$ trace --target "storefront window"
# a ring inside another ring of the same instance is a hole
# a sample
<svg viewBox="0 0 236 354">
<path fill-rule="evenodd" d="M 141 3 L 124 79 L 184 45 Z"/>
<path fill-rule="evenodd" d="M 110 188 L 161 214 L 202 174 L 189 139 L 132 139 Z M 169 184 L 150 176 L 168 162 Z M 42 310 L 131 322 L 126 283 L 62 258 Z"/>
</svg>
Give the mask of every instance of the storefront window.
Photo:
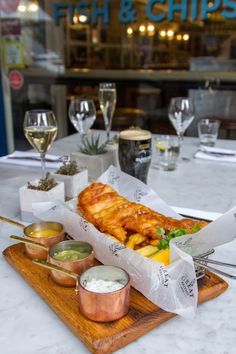
<svg viewBox="0 0 236 354">
<path fill-rule="evenodd" d="M 232 1 L 202 1 L 170 0 L 163 1 L 143 0 L 132 1 L 104 0 L 77 1 L 67 0 L 61 2 L 57 0 L 2 0 L 0 4 L 2 80 L 5 116 L 1 118 L 5 125 L 8 150 L 28 147 L 23 135 L 22 124 L 25 111 L 34 108 L 53 108 L 59 122 L 59 137 L 72 133 L 73 129 L 68 121 L 67 114 L 68 102 L 73 95 L 88 95 L 97 100 L 97 88 L 100 81 L 116 81 L 118 85 L 118 107 L 135 108 L 144 110 L 147 117 L 145 125 L 155 132 L 171 131 L 167 117 L 167 108 L 170 98 L 177 95 L 190 95 L 196 103 L 207 107 L 201 110 L 197 105 L 196 114 L 197 118 L 207 115 L 233 119 L 235 110 L 235 102 L 236 32 L 236 4 Z M 196 134 L 194 124 L 188 134 Z M 215 102 L 219 102 L 219 96 L 222 101 L 217 111 Z M 202 72 L 199 76 L 195 71 Z"/>
</svg>

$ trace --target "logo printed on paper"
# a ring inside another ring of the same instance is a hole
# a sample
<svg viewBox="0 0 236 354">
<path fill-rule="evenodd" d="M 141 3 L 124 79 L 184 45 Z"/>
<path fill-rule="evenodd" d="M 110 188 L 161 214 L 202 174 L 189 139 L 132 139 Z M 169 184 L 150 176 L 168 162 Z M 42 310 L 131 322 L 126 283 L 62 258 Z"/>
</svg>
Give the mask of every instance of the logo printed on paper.
<svg viewBox="0 0 236 354">
<path fill-rule="evenodd" d="M 137 187 L 137 188 L 134 195 L 136 201 L 138 202 L 142 201 L 140 200 L 147 195 L 148 195 L 148 193 L 143 191 L 141 187 Z"/>
<path fill-rule="evenodd" d="M 162 266 L 161 266 L 159 270 L 158 277 L 160 282 L 164 287 L 168 288 L 169 282 L 169 278 L 170 280 L 169 274 L 166 268 Z"/>
<path fill-rule="evenodd" d="M 110 171 L 108 177 L 108 184 L 110 185 L 114 185 L 116 182 L 120 177 L 119 175 L 118 177 L 114 171 Z"/>
<path fill-rule="evenodd" d="M 54 206 L 49 209 L 49 210 L 54 211 L 57 209 L 57 205 L 54 205 Z"/>
<path fill-rule="evenodd" d="M 120 251 L 124 249 L 126 249 L 126 246 L 116 243 L 114 243 L 110 245 L 109 248 L 112 253 L 117 257 L 118 257 L 119 250 Z"/>
<path fill-rule="evenodd" d="M 87 232 L 89 228 L 89 224 L 85 219 L 81 218 L 80 223 L 80 225 L 85 232 Z"/>
<path fill-rule="evenodd" d="M 177 247 L 182 248 L 190 246 L 192 242 L 193 238 L 191 236 L 189 239 L 181 241 L 182 240 L 178 240 L 176 239 L 175 238 L 174 243 Z"/>
<path fill-rule="evenodd" d="M 184 295 L 188 297 L 194 297 L 194 290 L 193 292 L 194 285 L 196 281 L 196 279 L 192 279 L 190 282 L 189 278 L 185 275 L 180 278 L 180 287 Z"/>
</svg>

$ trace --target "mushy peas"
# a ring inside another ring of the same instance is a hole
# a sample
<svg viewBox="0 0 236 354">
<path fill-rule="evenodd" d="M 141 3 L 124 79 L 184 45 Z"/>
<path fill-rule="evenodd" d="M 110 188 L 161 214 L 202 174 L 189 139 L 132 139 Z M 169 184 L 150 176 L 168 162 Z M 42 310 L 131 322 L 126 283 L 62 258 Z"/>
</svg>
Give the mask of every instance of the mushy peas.
<svg viewBox="0 0 236 354">
<path fill-rule="evenodd" d="M 78 250 L 68 249 L 69 250 L 58 251 L 60 252 L 55 252 L 53 256 L 54 259 L 64 261 L 74 261 L 78 260 L 83 259 L 89 256 L 91 254 L 88 252 L 82 252 Z"/>
</svg>

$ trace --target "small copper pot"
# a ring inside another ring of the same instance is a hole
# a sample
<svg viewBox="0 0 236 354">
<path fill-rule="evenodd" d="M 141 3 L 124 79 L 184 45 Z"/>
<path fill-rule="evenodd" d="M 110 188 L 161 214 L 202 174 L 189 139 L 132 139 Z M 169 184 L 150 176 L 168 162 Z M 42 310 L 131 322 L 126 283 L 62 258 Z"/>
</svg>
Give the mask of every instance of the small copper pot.
<svg viewBox="0 0 236 354">
<path fill-rule="evenodd" d="M 50 263 L 76 273 L 78 275 L 82 274 L 85 270 L 93 266 L 95 258 L 93 247 L 89 243 L 78 241 L 73 240 L 61 242 L 55 245 L 49 249 L 48 256 L 48 260 Z M 68 261 L 58 260 L 54 258 L 55 253 L 65 250 L 77 250 L 90 254 L 86 257 L 78 260 Z M 50 274 L 53 280 L 59 285 L 71 287 L 76 285 L 76 280 L 69 276 L 55 270 L 51 269 Z"/>
<path fill-rule="evenodd" d="M 40 222 L 31 224 L 28 226 L 26 226 L 13 220 L 0 216 L 0 220 L 17 226 L 23 230 L 24 236 L 26 239 L 44 245 L 48 248 L 52 246 L 65 239 L 65 232 L 64 227 L 61 223 L 50 221 L 52 222 Z M 26 253 L 28 257 L 32 259 L 36 258 L 39 259 L 46 260 L 48 255 L 48 250 L 45 248 L 41 248 L 34 246 L 32 242 L 32 244 L 25 244 Z M 47 230 L 49 229 L 56 230 L 57 234 L 52 236 L 42 237 L 38 237 L 36 238 L 31 236 L 33 232 L 39 232 L 43 230 Z"/>
<path fill-rule="evenodd" d="M 49 248 L 64 240 L 65 238 L 65 232 L 64 228 L 62 224 L 57 222 L 38 222 L 40 223 L 35 223 L 28 226 L 24 228 L 23 232 L 26 239 L 30 240 L 34 240 L 39 243 Z M 44 249 L 39 248 L 29 244 L 25 244 L 26 252 L 29 258 L 34 259 L 34 258 L 41 259 L 47 259 L 48 255 L 48 251 Z M 58 232 L 56 235 L 44 237 L 39 237 L 35 238 L 30 236 L 33 232 L 39 232 L 43 230 L 48 230 L 46 229 L 55 230 Z"/>
<path fill-rule="evenodd" d="M 127 272 L 118 267 L 110 266 L 96 266 L 85 271 L 80 277 L 78 284 L 78 291 L 80 311 L 89 319 L 98 322 L 108 322 L 120 319 L 128 313 L 129 308 L 130 286 L 130 278 Z M 122 288 L 118 290 L 110 292 L 96 292 L 86 289 L 86 284 L 93 279 L 100 280 L 108 280 L 117 281 L 123 284 Z"/>
<path fill-rule="evenodd" d="M 66 269 L 42 260 L 33 260 L 32 262 L 41 266 L 70 277 L 76 282 L 76 292 L 78 296 L 80 310 L 82 314 L 91 320 L 98 322 L 109 322 L 120 319 L 128 313 L 130 298 L 130 278 L 127 272 L 118 267 L 112 266 L 99 266 L 93 267 L 83 272 L 80 276 L 73 272 Z M 110 280 L 117 281 L 122 284 L 122 288 L 115 291 L 103 293 L 91 291 L 86 289 L 86 284 L 94 278 L 98 280 Z"/>
</svg>

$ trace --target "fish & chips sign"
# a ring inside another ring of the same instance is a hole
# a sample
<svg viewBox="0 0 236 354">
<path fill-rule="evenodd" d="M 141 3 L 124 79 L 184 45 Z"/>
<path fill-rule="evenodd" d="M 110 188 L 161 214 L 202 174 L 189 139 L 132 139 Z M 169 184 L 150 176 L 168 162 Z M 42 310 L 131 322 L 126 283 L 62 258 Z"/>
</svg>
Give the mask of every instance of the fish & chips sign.
<svg viewBox="0 0 236 354">
<path fill-rule="evenodd" d="M 226 19 L 236 19 L 236 0 L 184 0 L 180 1 L 172 0 L 147 0 L 145 8 L 147 19 L 157 23 L 164 20 L 173 21 L 175 14 L 179 14 L 182 21 L 185 21 L 189 18 L 193 20 L 199 19 L 203 20 L 207 19 L 207 15 L 223 9 L 221 11 L 222 16 Z M 102 3 L 97 0 L 91 1 L 78 1 L 77 5 L 70 3 L 64 3 L 62 2 L 53 4 L 53 16 L 56 25 L 59 25 L 61 19 L 66 17 L 68 12 L 70 24 L 73 24 L 73 18 L 77 12 L 77 14 L 86 16 L 88 23 L 96 24 L 99 18 L 102 18 L 104 24 L 108 24 L 110 21 L 110 12 L 113 1 L 111 0 L 104 0 Z M 121 23 L 126 24 L 132 23 L 138 21 L 138 15 L 135 4 L 132 0 L 121 0 L 118 15 L 118 19 Z M 159 5 L 166 5 L 168 10 L 164 12 Z"/>
</svg>

